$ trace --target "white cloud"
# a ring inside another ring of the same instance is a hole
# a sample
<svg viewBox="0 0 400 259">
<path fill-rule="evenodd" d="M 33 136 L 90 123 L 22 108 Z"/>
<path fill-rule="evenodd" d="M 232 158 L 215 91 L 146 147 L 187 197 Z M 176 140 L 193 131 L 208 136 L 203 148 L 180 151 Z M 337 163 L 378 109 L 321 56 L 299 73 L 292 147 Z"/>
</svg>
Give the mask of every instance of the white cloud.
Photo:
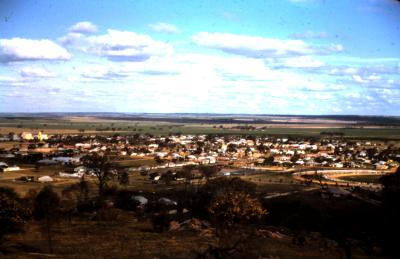
<svg viewBox="0 0 400 259">
<path fill-rule="evenodd" d="M 352 75 L 352 80 L 357 83 L 365 84 L 372 83 L 379 83 L 383 86 L 387 84 L 386 83 L 390 85 L 390 82 L 384 80 L 380 80 L 382 79 L 382 77 L 375 74 L 367 75 L 356 74 Z M 394 81 L 393 82 L 394 84 Z"/>
<path fill-rule="evenodd" d="M 73 33 L 88 34 L 92 33 L 97 31 L 97 26 L 92 23 L 88 21 L 83 21 L 75 24 L 69 28 L 69 31 Z"/>
<path fill-rule="evenodd" d="M 283 60 L 283 61 L 282 65 L 286 67 L 293 68 L 318 68 L 324 66 L 324 63 L 309 56 L 301 56 L 299 57 L 287 58 Z"/>
<path fill-rule="evenodd" d="M 221 50 L 228 53 L 236 54 L 246 56 L 263 58 L 270 57 L 290 56 L 293 54 L 302 55 L 311 54 L 314 52 L 311 46 L 300 40 L 284 40 L 267 38 L 255 36 L 240 35 L 225 33 L 215 33 L 201 32 L 194 35 L 192 39 L 196 44 L 207 47 Z"/>
<path fill-rule="evenodd" d="M 59 42 L 63 45 L 69 46 L 67 45 L 72 45 L 76 44 L 78 46 L 81 41 L 84 40 L 85 37 L 86 36 L 80 33 L 71 32 L 66 35 L 58 39 L 58 43 Z"/>
<path fill-rule="evenodd" d="M 44 39 L 40 40 L 36 40 L 20 38 L 13 38 L 11 39 L 0 39 L 0 62 L 7 62 L 43 60 L 69 60 L 71 57 L 67 50 L 50 40 Z"/>
<path fill-rule="evenodd" d="M 310 81 L 311 82 L 307 82 L 304 88 L 304 90 L 317 91 L 322 91 L 327 89 L 327 87 L 325 83 L 320 82 L 316 82 Z"/>
<path fill-rule="evenodd" d="M 172 34 L 176 34 L 180 33 L 180 30 L 174 25 L 167 23 L 159 22 L 161 23 L 151 24 L 148 26 L 154 31 L 162 33 Z"/>
<path fill-rule="evenodd" d="M 333 68 L 329 71 L 329 74 L 334 75 L 340 75 L 338 76 L 347 75 L 353 75 L 358 73 L 359 71 L 359 69 L 351 67 L 345 67 L 343 68 L 337 67 Z"/>
<path fill-rule="evenodd" d="M 319 100 L 327 100 L 332 98 L 332 95 L 327 93 L 317 93 L 314 95 L 314 99 L 315 98 Z"/>
<path fill-rule="evenodd" d="M 79 68 L 80 73 L 84 78 L 88 79 L 109 80 L 116 80 L 124 78 L 128 76 L 129 74 L 124 72 L 123 70 L 118 67 L 111 66 L 98 64 L 99 65 L 89 65 Z"/>
<path fill-rule="evenodd" d="M 55 76 L 55 75 L 47 70 L 43 68 L 37 67 L 25 67 L 21 69 L 20 74 L 23 77 L 33 77 L 50 78 Z"/>
<path fill-rule="evenodd" d="M 301 40 L 286 40 L 253 36 L 224 33 L 217 33 L 201 32 L 194 35 L 191 39 L 198 45 L 214 49 L 217 49 L 227 53 L 256 58 L 290 57 L 317 54 L 328 54 L 343 51 L 343 46 L 339 45 L 321 46 L 312 46 Z"/>
<path fill-rule="evenodd" d="M 370 81 L 376 81 L 381 79 L 381 76 L 376 75 L 378 74 L 373 74 L 369 76 L 366 78 L 366 79 Z"/>
<path fill-rule="evenodd" d="M 352 75 L 352 78 L 354 82 L 359 83 L 368 83 L 369 81 L 364 79 L 359 75 L 355 74 L 357 75 Z"/>
<path fill-rule="evenodd" d="M 106 57 L 110 60 L 115 61 L 144 61 L 153 56 L 164 56 L 173 53 L 173 47 L 169 44 L 152 39 L 149 35 L 141 35 L 134 32 L 113 30 L 109 29 L 106 34 L 97 36 L 91 36 L 86 38 L 85 40 L 88 45 L 86 51 L 97 55 Z"/>
</svg>

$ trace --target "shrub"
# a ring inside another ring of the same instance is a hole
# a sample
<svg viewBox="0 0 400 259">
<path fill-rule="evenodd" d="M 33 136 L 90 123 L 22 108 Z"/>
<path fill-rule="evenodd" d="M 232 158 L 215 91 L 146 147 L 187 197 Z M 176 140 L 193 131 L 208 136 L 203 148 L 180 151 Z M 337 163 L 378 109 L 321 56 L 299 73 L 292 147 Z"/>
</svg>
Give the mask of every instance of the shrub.
<svg viewBox="0 0 400 259">
<path fill-rule="evenodd" d="M 225 228 L 230 228 L 238 224 L 246 224 L 256 222 L 262 217 L 268 213 L 263 208 L 260 202 L 253 198 L 248 194 L 244 192 L 230 192 L 221 193 L 214 197 L 208 210 L 216 222 L 217 226 Z"/>
</svg>

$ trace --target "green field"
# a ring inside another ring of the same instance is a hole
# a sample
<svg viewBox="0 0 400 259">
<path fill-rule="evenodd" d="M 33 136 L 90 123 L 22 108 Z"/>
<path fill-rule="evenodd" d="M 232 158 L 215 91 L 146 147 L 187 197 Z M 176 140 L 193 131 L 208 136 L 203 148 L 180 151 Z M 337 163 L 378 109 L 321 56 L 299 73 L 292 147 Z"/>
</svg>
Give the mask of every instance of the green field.
<svg viewBox="0 0 400 259">
<path fill-rule="evenodd" d="M 138 133 L 142 134 L 147 133 L 155 135 L 164 135 L 180 133 L 183 134 L 209 134 L 232 135 L 282 136 L 313 137 L 320 137 L 321 132 L 329 132 L 344 133 L 344 138 L 359 139 L 377 139 L 396 140 L 400 139 L 400 129 L 392 127 L 382 128 L 341 128 L 325 127 L 313 128 L 298 126 L 294 127 L 280 126 L 268 126 L 262 130 L 259 124 L 257 130 L 235 129 L 231 128 L 239 124 L 213 124 L 209 123 L 205 124 L 195 123 L 177 123 L 154 121 L 149 121 L 99 120 L 96 118 L 86 118 L 79 121 L 73 121 L 61 118 L 0 118 L 0 133 L 5 134 L 9 132 L 36 131 L 41 130 L 52 134 L 56 133 L 69 133 L 72 131 L 83 133 L 112 134 L 116 133 L 123 134 L 134 134 Z M 240 124 L 243 125 L 252 125 L 250 124 Z"/>
</svg>

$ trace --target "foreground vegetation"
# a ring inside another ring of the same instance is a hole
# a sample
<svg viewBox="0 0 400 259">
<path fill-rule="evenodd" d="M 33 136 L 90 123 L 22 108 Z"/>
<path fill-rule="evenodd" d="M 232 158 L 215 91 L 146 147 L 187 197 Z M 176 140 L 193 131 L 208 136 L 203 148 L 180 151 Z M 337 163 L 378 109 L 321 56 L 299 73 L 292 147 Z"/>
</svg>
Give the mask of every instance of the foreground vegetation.
<svg viewBox="0 0 400 259">
<path fill-rule="evenodd" d="M 265 192 L 254 183 L 233 177 L 212 178 L 202 184 L 186 184 L 153 192 L 136 190 L 122 185 L 118 187 L 97 182 L 97 189 L 90 189 L 84 179 L 58 193 L 50 185 L 46 185 L 38 192 L 32 191 L 21 198 L 12 189 L 0 188 L 0 221 L 1 237 L 0 253 L 5 257 L 20 258 L 55 255 L 62 257 L 108 258 L 113 257 L 177 258 L 257 258 L 261 257 L 298 258 L 374 258 L 398 256 L 396 237 L 399 229 L 396 206 L 399 193 L 400 169 L 397 173 L 383 177 L 381 182 L 385 187 L 382 193 L 374 193 L 359 189 L 354 192 L 356 196 L 335 197 L 325 198 L 321 188 L 265 200 Z M 358 197 L 367 197 L 380 203 L 366 202 Z M 92 161 L 92 166 L 100 168 L 98 163 Z"/>
</svg>

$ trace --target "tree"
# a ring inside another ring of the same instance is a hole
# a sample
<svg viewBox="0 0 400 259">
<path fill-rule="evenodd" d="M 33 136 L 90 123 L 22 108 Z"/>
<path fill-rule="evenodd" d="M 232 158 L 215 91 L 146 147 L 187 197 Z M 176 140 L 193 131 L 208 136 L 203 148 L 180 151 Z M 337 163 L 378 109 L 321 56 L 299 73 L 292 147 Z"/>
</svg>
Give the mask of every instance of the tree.
<svg viewBox="0 0 400 259">
<path fill-rule="evenodd" d="M 237 152 L 237 145 L 232 143 L 230 143 L 229 145 L 228 143 L 227 150 L 229 153 L 233 153 Z"/>
<path fill-rule="evenodd" d="M 268 150 L 270 149 L 262 143 L 260 143 L 260 144 L 256 146 L 257 150 L 261 153 L 264 153 Z"/>
<path fill-rule="evenodd" d="M 92 153 L 94 154 L 87 155 L 82 158 L 83 164 L 89 169 L 91 169 L 97 178 L 98 182 L 98 190 L 99 198 L 102 198 L 106 189 L 108 181 L 112 178 L 112 174 L 110 171 L 111 167 L 111 163 L 110 158 L 106 155 L 100 155 L 96 153 Z"/>
<path fill-rule="evenodd" d="M 79 183 L 72 184 L 63 189 L 62 194 L 64 196 L 68 198 L 69 199 L 74 198 L 71 196 L 75 196 L 76 203 L 79 205 L 84 203 L 88 201 L 89 197 L 89 192 L 90 192 L 88 184 L 84 177 L 82 177 L 79 182 Z"/>
<path fill-rule="evenodd" d="M 210 180 L 205 184 L 200 187 L 196 193 L 192 193 L 186 194 L 187 199 L 189 200 L 187 205 L 195 216 L 199 218 L 209 218 L 210 215 L 209 210 L 210 205 L 216 196 L 220 195 L 222 193 L 232 193 L 241 192 L 246 193 L 252 195 L 255 193 L 256 184 L 248 181 L 243 180 L 237 177 L 219 177 Z"/>
<path fill-rule="evenodd" d="M 166 185 L 170 185 L 170 184 L 173 180 L 174 179 L 174 175 L 172 171 L 168 170 L 166 173 L 162 174 L 161 178 L 165 183 Z"/>
<path fill-rule="evenodd" d="M 219 169 L 217 165 L 207 166 L 203 166 L 205 165 L 201 166 L 199 168 L 201 172 L 208 182 L 209 179 L 214 176 L 219 172 Z"/>
<path fill-rule="evenodd" d="M 163 163 L 163 159 L 159 156 L 155 156 L 154 159 L 157 164 L 162 164 Z"/>
<path fill-rule="evenodd" d="M 297 162 L 300 158 L 300 156 L 296 151 L 295 153 L 290 159 L 291 162 L 293 163 Z"/>
<path fill-rule="evenodd" d="M 322 173 L 318 173 L 317 169 L 314 174 L 314 178 L 318 181 L 321 187 L 321 189 L 324 189 L 324 182 L 323 184 L 324 177 Z"/>
<path fill-rule="evenodd" d="M 24 205 L 22 201 L 18 196 L 13 189 L 8 188 L 0 187 L 0 239 L 6 234 L 10 233 L 19 232 L 22 228 L 27 219 L 29 219 L 31 212 L 30 208 Z"/>
<path fill-rule="evenodd" d="M 210 206 L 208 210 L 215 220 L 218 226 L 224 229 L 228 229 L 234 227 L 238 224 L 247 224 L 254 221 L 259 219 L 266 214 L 266 210 L 264 210 L 260 202 L 252 198 L 248 193 L 241 191 L 229 191 L 225 192 L 222 192 L 216 195 L 212 201 Z"/>
<path fill-rule="evenodd" d="M 48 186 L 43 187 L 36 197 L 34 202 L 34 206 L 33 215 L 36 220 L 45 220 L 45 225 L 50 253 L 53 253 L 52 238 L 52 234 L 51 227 L 52 229 L 52 224 L 56 218 L 59 211 L 60 203 L 60 198 L 56 192 L 54 192 L 51 186 L 47 185 Z"/>
<path fill-rule="evenodd" d="M 266 165 L 273 165 L 274 163 L 274 156 L 270 155 L 272 156 L 268 156 L 264 158 L 264 160 L 263 164 Z"/>
<path fill-rule="evenodd" d="M 250 194 L 243 191 L 236 191 L 232 190 L 217 193 L 212 200 L 208 210 L 216 226 L 216 234 L 218 238 L 218 246 L 213 248 L 212 249 L 212 253 L 220 255 L 221 258 L 235 257 L 240 258 L 249 253 L 249 241 L 254 233 L 255 223 L 267 214 L 266 210 L 262 206 L 258 200 L 253 198 Z M 235 254 L 239 256 L 232 256 Z"/>
<path fill-rule="evenodd" d="M 184 179 L 185 177 L 185 182 L 188 183 L 188 182 L 190 183 L 193 177 L 193 170 L 194 170 L 196 166 L 192 165 L 186 165 L 182 167 L 182 171 L 180 173 L 183 177 Z"/>
<path fill-rule="evenodd" d="M 119 183 L 123 186 L 125 186 L 125 187 L 129 185 L 129 176 L 127 172 L 125 171 L 123 172 L 121 172 L 118 176 Z"/>
</svg>

